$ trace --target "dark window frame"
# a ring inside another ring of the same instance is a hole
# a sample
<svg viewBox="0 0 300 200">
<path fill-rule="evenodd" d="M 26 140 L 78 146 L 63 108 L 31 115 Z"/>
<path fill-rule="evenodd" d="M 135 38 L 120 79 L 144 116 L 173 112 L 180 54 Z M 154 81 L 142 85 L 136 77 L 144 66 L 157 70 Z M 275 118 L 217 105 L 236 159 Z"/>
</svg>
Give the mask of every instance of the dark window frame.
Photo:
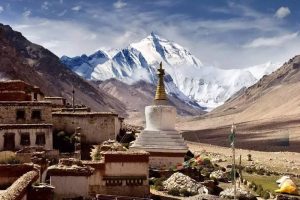
<svg viewBox="0 0 300 200">
<path fill-rule="evenodd" d="M 45 132 L 37 132 L 36 135 L 36 139 L 35 144 L 40 146 L 44 146 L 46 143 L 46 137 Z"/>
<path fill-rule="evenodd" d="M 30 140 L 30 133 L 28 132 L 23 132 L 21 133 L 20 134 L 20 145 L 25 146 L 30 146 L 31 141 Z M 25 136 L 25 140 L 24 138 Z"/>
<path fill-rule="evenodd" d="M 25 109 L 17 109 L 16 112 L 16 120 L 25 120 L 26 118 L 26 114 Z"/>
<path fill-rule="evenodd" d="M 14 150 L 15 148 L 16 141 L 14 140 L 16 140 L 15 135 L 15 133 L 11 132 L 7 132 L 3 135 L 4 137 L 3 146 L 5 150 Z M 11 149 L 8 143 L 8 138 L 12 138 L 13 140 L 13 141 L 12 144 L 13 142 Z"/>
<path fill-rule="evenodd" d="M 41 120 L 42 118 L 42 114 L 41 110 L 32 110 L 31 115 L 31 119 L 34 120 Z"/>
</svg>

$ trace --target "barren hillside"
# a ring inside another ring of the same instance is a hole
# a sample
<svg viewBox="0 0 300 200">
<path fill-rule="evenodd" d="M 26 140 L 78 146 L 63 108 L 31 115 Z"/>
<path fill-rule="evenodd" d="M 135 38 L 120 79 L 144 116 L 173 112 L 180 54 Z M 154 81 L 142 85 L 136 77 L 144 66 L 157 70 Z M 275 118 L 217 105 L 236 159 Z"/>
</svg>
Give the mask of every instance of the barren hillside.
<svg viewBox="0 0 300 200">
<path fill-rule="evenodd" d="M 239 147 L 246 148 L 271 151 L 275 149 L 280 150 L 295 151 L 300 152 L 300 106 L 300 56 L 295 56 L 276 71 L 269 75 L 264 77 L 254 85 L 237 93 L 223 105 L 217 108 L 210 113 L 202 116 L 183 121 L 178 124 L 178 128 L 185 131 L 185 135 L 188 140 L 196 140 L 200 142 L 210 143 L 224 146 L 228 145 L 226 139 L 229 133 L 231 124 L 236 122 L 240 134 Z M 288 140 L 290 143 L 282 145 L 283 140 Z"/>
</svg>

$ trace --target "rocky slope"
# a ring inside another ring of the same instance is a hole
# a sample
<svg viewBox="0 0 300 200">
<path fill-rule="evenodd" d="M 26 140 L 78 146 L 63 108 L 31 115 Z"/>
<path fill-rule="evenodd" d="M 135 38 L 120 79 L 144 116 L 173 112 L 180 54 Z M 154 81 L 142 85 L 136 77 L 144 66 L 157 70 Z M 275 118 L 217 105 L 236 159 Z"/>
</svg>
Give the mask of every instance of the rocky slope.
<svg viewBox="0 0 300 200">
<path fill-rule="evenodd" d="M 121 113 L 125 113 L 125 106 L 117 99 L 107 94 L 99 88 L 94 87 L 60 62 L 59 58 L 49 51 L 41 46 L 34 44 L 29 41 L 19 32 L 12 30 L 10 26 L 1 24 L 0 25 L 0 80 L 15 79 L 20 79 L 37 86 L 47 95 L 56 96 L 62 96 L 70 100 L 72 92 L 72 87 L 74 86 L 76 97 L 76 104 L 85 104 L 89 106 L 94 110 L 101 111 L 113 111 Z"/>
<path fill-rule="evenodd" d="M 265 118 L 278 117 L 286 115 L 291 115 L 300 114 L 300 111 L 296 108 L 299 106 L 300 98 L 300 56 L 296 56 L 287 62 L 282 65 L 279 69 L 269 75 L 266 75 L 255 84 L 248 88 L 240 91 L 229 99 L 227 101 L 225 104 L 219 107 L 212 112 L 211 115 L 218 114 L 226 115 L 234 113 L 241 113 L 248 116 L 248 118 Z"/>
<path fill-rule="evenodd" d="M 224 103 L 230 96 L 242 88 L 252 85 L 264 75 L 273 71 L 278 66 L 271 63 L 265 64 L 243 69 L 229 69 L 227 70 L 209 66 L 204 66 L 200 60 L 185 48 L 176 43 L 163 38 L 152 32 L 149 36 L 118 51 L 113 54 L 100 50 L 90 56 L 84 55 L 71 58 L 64 56 L 60 60 L 78 74 L 89 80 L 106 80 L 111 78 L 115 78 L 126 83 L 133 83 L 140 80 L 146 81 L 152 84 L 156 84 L 156 69 L 162 60 L 167 73 L 166 87 L 168 94 L 173 94 L 184 101 L 195 101 L 201 106 L 209 110 Z"/>
</svg>

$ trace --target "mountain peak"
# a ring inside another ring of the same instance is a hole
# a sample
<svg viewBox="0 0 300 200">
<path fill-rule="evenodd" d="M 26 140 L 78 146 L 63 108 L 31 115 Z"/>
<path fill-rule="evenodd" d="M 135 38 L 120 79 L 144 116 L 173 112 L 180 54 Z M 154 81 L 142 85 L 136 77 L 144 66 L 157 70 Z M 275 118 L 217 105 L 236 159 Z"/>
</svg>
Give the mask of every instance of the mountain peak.
<svg viewBox="0 0 300 200">
<path fill-rule="evenodd" d="M 153 30 L 148 37 L 149 39 L 149 37 L 156 38 L 160 38 L 160 37 L 157 33 L 156 34 Z"/>
</svg>

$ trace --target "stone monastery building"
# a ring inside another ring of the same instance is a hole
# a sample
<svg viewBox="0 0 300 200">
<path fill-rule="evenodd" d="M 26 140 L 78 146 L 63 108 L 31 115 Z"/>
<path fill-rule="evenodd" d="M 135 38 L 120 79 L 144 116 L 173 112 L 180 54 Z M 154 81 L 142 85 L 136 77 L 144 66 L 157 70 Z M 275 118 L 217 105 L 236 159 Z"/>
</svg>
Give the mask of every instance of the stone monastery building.
<svg viewBox="0 0 300 200">
<path fill-rule="evenodd" d="M 119 132 L 121 127 L 122 121 L 117 114 L 112 113 L 92 112 L 85 106 L 81 107 L 71 108 L 67 104 L 65 99 L 61 97 L 45 97 L 39 88 L 26 83 L 20 80 L 7 81 L 0 82 L 0 151 L 7 150 L 13 151 L 21 149 L 25 147 L 42 147 L 46 150 L 53 150 L 53 130 L 59 130 L 74 133 L 75 129 L 79 128 L 83 137 L 83 142 L 90 144 L 98 144 L 109 139 L 114 139 Z"/>
</svg>

